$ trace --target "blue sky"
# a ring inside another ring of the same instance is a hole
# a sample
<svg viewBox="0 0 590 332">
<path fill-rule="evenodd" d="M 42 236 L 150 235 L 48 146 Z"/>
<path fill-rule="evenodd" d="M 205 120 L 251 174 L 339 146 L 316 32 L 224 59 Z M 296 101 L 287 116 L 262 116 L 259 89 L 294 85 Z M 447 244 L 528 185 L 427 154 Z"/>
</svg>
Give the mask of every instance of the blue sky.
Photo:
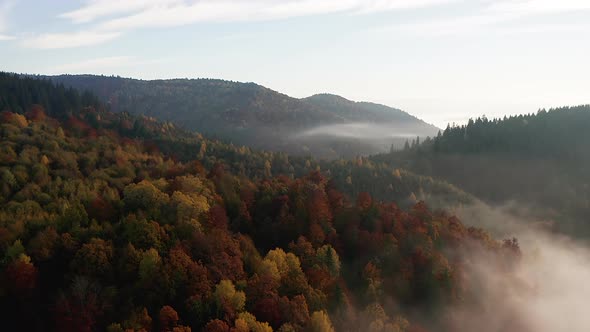
<svg viewBox="0 0 590 332">
<path fill-rule="evenodd" d="M 144 79 L 183 77 L 206 77 L 255 82 L 296 97 L 303 97 L 322 92 L 335 93 L 351 99 L 378 102 L 403 109 L 441 127 L 450 122 L 462 122 L 471 117 L 535 112 L 537 108 L 590 103 L 590 0 L 186 0 L 84 0 L 78 1 L 50 0 L 0 0 L 0 70 L 41 74 L 80 73 L 111 74 Z"/>
</svg>

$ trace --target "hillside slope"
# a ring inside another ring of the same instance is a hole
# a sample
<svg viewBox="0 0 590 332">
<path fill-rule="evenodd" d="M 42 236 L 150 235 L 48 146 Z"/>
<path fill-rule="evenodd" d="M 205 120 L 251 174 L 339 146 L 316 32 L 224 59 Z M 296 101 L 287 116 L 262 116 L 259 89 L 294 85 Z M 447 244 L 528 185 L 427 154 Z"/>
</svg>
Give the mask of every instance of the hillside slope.
<svg viewBox="0 0 590 332">
<path fill-rule="evenodd" d="M 491 120 L 483 118 L 470 121 L 467 125 L 447 128 L 442 135 L 408 150 L 371 157 L 374 162 L 387 162 L 390 166 L 407 168 L 419 173 L 446 180 L 485 200 L 498 204 L 513 202 L 528 209 L 533 215 L 541 215 L 549 221 L 555 221 L 558 229 L 579 236 L 590 235 L 588 220 L 590 213 L 590 133 L 590 105 L 538 111 L 534 114 L 515 116 Z"/>
<path fill-rule="evenodd" d="M 497 242 L 481 229 L 465 227 L 458 219 L 444 212 L 432 212 L 422 201 L 404 210 L 393 202 L 380 202 L 366 192 L 350 198 L 317 170 L 296 178 L 272 174 L 271 155 L 223 145 L 150 118 L 109 112 L 99 105 L 81 103 L 81 109 L 68 109 L 83 99 L 74 91 L 63 99 L 64 105 L 55 104 L 50 117 L 45 110 L 42 96 L 58 96 L 64 89 L 38 80 L 24 81 L 13 75 L 0 74 L 0 97 L 24 96 L 4 106 L 0 116 L 0 308 L 4 314 L 3 325 L 7 330 L 42 331 L 333 331 L 367 331 L 424 331 L 431 323 L 433 331 L 454 331 L 451 317 L 444 309 L 482 305 L 476 283 L 470 283 L 469 255 L 478 251 L 503 268 L 498 273 L 510 275 L 521 254 L 516 241 Z M 194 157 L 185 161 L 175 157 L 183 143 L 190 144 Z M 411 174 L 394 174 L 402 181 Z M 261 177 L 243 175 L 261 171 Z M 203 166 L 199 160 L 214 164 Z M 367 168 L 370 177 L 375 168 Z"/>
<path fill-rule="evenodd" d="M 367 102 L 358 102 L 352 101 L 337 95 L 329 94 L 318 94 L 301 99 L 321 109 L 342 117 L 351 122 L 395 123 L 401 126 L 406 125 L 411 126 L 415 126 L 423 131 L 436 134 L 439 129 L 401 110 L 379 104 Z"/>
<path fill-rule="evenodd" d="M 194 130 L 229 141 L 250 146 L 254 148 L 327 158 L 348 157 L 386 151 L 392 143 L 400 147 L 408 136 L 434 136 L 438 129 L 399 110 L 376 104 L 352 102 L 340 97 L 314 96 L 302 99 L 296 99 L 253 83 L 243 83 L 209 79 L 180 79 L 147 81 L 123 78 L 86 75 L 64 75 L 48 77 L 54 81 L 82 90 L 91 90 L 115 112 L 126 112 L 151 116 L 164 121 L 171 121 L 188 129 Z M 377 136 L 369 137 L 351 132 L 350 127 L 343 127 L 350 134 L 344 135 L 322 130 L 325 126 L 342 125 L 355 125 L 359 124 L 377 126 L 379 130 L 363 130 L 363 132 L 381 133 Z M 310 135 L 309 130 L 321 129 Z"/>
<path fill-rule="evenodd" d="M 363 192 L 370 192 L 376 200 L 395 201 L 402 206 L 407 207 L 422 199 L 432 207 L 450 209 L 463 204 L 473 202 L 475 198 L 447 182 L 441 181 L 425 176 L 421 176 L 400 167 L 393 167 L 381 162 L 375 162 L 366 157 L 357 157 L 350 160 L 318 160 L 311 157 L 294 156 L 279 152 L 259 151 L 240 144 L 230 144 L 196 132 L 185 130 L 169 122 L 161 122 L 152 117 L 138 116 L 124 112 L 107 112 L 94 95 L 87 93 L 79 94 L 74 90 L 70 90 L 67 99 L 72 101 L 63 102 L 64 107 L 50 108 L 51 103 L 59 106 L 66 90 L 63 86 L 53 86 L 50 81 L 37 79 L 19 78 L 12 74 L 0 73 L 0 102 L 12 99 L 11 103 L 1 104 L 0 111 L 14 111 L 23 114 L 33 105 L 40 104 L 56 118 L 66 121 L 71 121 L 79 126 L 79 130 L 93 137 L 99 135 L 101 129 L 114 129 L 123 136 L 145 140 L 147 144 L 163 153 L 170 158 L 184 162 L 198 161 L 208 169 L 221 164 L 234 174 L 253 179 L 261 179 L 266 177 L 283 175 L 291 178 L 304 176 L 313 171 L 320 170 L 333 181 L 336 187 L 350 197 L 355 197 Z M 90 105 L 91 112 L 72 111 L 71 104 L 82 109 L 82 105 Z M 75 120 L 74 115 L 82 119 L 82 124 Z"/>
</svg>

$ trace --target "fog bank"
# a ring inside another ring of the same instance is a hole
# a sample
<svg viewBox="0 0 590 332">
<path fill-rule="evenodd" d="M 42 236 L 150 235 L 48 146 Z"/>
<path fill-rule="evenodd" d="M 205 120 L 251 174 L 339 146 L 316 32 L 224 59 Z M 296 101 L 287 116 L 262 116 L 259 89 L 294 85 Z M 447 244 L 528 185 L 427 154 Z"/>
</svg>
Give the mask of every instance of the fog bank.
<svg viewBox="0 0 590 332">
<path fill-rule="evenodd" d="M 466 257 L 465 267 L 470 279 L 471 286 L 476 285 L 477 306 L 461 306 L 451 309 L 448 314 L 449 330 L 464 332 L 472 331 L 485 332 L 551 332 L 562 331 L 577 332 L 590 331 L 590 316 L 587 312 L 587 305 L 590 295 L 590 248 L 583 244 L 565 236 L 552 233 L 542 226 L 548 223 L 543 220 L 533 220 L 507 213 L 505 208 L 490 208 L 482 205 L 458 212 L 472 216 L 464 222 L 484 227 L 494 222 L 494 232 L 504 232 L 505 237 L 513 236 L 518 238 L 522 254 L 520 261 L 509 271 L 481 254 L 473 253 Z M 479 219 L 470 219 L 479 215 Z"/>
<path fill-rule="evenodd" d="M 419 131 L 414 128 L 407 128 L 402 125 L 386 124 L 385 125 L 370 123 L 347 123 L 345 124 L 336 124 L 320 126 L 307 130 L 297 134 L 296 137 L 302 137 L 325 136 L 349 138 L 367 139 L 371 140 L 391 138 L 414 138 L 418 136 L 428 136 L 424 133 Z"/>
</svg>

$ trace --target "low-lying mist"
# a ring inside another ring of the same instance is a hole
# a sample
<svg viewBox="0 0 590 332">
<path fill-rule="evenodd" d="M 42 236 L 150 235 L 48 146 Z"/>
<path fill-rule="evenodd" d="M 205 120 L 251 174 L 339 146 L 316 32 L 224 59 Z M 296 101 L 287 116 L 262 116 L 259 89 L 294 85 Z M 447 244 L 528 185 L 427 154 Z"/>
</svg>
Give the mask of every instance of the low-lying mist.
<svg viewBox="0 0 590 332">
<path fill-rule="evenodd" d="M 346 158 L 351 158 L 361 155 L 365 156 L 375 154 L 387 152 L 392 148 L 396 150 L 402 150 L 406 141 L 411 141 L 417 137 L 424 139 L 429 135 L 432 136 L 432 132 L 428 132 L 420 128 L 413 126 L 401 124 L 390 124 L 392 123 L 381 124 L 362 122 L 356 122 L 354 123 L 344 123 L 318 126 L 295 133 L 289 136 L 289 141 L 308 148 L 315 156 L 323 159 Z"/>
<path fill-rule="evenodd" d="M 476 305 L 458 306 L 449 310 L 446 320 L 450 331 L 467 332 L 475 331 L 482 332 L 547 332 L 566 331 L 575 332 L 590 331 L 590 317 L 587 313 L 587 304 L 590 297 L 590 248 L 585 244 L 576 241 L 566 236 L 550 232 L 545 226 L 547 221 L 527 219 L 522 216 L 522 209 L 516 217 L 507 207 L 493 208 L 481 204 L 458 211 L 464 222 L 480 227 L 492 226 L 494 236 L 499 238 L 516 237 L 519 242 L 522 255 L 520 260 L 506 272 L 506 266 L 499 266 L 483 255 L 476 253 L 470 254 L 465 260 L 465 267 L 471 287 L 475 285 Z"/>
<path fill-rule="evenodd" d="M 384 125 L 372 123 L 347 123 L 343 124 L 335 124 L 319 126 L 311 129 L 309 129 L 297 134 L 296 137 L 302 137 L 327 136 L 365 139 L 372 140 L 398 137 L 407 138 L 414 138 L 418 136 L 427 136 L 422 133 L 414 129 L 392 124 L 386 124 Z"/>
</svg>

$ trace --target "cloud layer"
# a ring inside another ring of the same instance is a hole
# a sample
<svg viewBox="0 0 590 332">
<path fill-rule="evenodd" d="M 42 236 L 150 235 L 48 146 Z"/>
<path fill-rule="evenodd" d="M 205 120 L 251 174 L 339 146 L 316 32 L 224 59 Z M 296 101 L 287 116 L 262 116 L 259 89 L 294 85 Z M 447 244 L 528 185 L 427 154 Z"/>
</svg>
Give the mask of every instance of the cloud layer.
<svg viewBox="0 0 590 332">
<path fill-rule="evenodd" d="M 59 17 L 72 20 L 75 23 L 87 23 L 95 20 L 99 18 L 120 14 L 127 14 L 141 11 L 154 6 L 172 4 L 181 2 L 182 1 L 154 0 L 129 0 L 123 1 L 101 0 L 93 0 L 95 1 L 90 1 L 84 6 L 75 10 L 61 14 Z"/>
<path fill-rule="evenodd" d="M 393 25 L 382 29 L 388 32 L 413 33 L 439 35 L 463 33 L 493 27 L 501 32 L 572 31 L 587 30 L 589 25 L 566 22 L 504 27 L 505 23 L 512 23 L 535 15 L 542 16 L 584 11 L 590 11 L 590 0 L 495 0 L 473 0 L 468 7 L 461 0 L 124 0 L 88 0 L 81 6 L 58 15 L 59 20 L 66 20 L 72 27 L 70 31 L 57 33 L 41 33 L 27 38 L 21 44 L 27 47 L 43 49 L 54 48 L 69 48 L 101 44 L 119 37 L 132 30 L 151 28 L 163 28 L 203 23 L 258 21 L 278 20 L 305 16 L 334 14 L 359 15 L 408 9 L 439 8 L 446 6 L 456 6 L 464 10 L 454 10 L 436 11 L 435 16 Z M 2 6 L 0 6 L 0 40 L 9 37 L 2 35 Z M 455 13 L 451 15 L 437 15 L 442 13 Z"/>
<path fill-rule="evenodd" d="M 120 36 L 120 32 L 83 31 L 82 31 L 70 33 L 53 33 L 43 34 L 27 39 L 26 38 L 21 44 L 26 47 L 41 49 L 52 49 L 69 48 L 96 45 L 112 40 Z"/>
<path fill-rule="evenodd" d="M 450 35 L 479 32 L 483 29 L 493 28 L 493 30 L 502 33 L 527 33 L 556 31 L 561 32 L 589 31 L 590 26 L 584 23 L 558 22 L 538 22 L 519 25 L 513 23 L 519 23 L 533 17 L 549 17 L 553 15 L 590 11 L 590 1 L 582 0 L 564 0 L 560 1 L 546 0 L 497 0 L 495 1 L 480 1 L 480 9 L 472 13 L 459 16 L 444 17 L 421 21 L 392 25 L 380 30 L 390 33 L 394 31 L 409 33 L 432 35 Z"/>
<path fill-rule="evenodd" d="M 92 24 L 88 30 L 60 33 L 40 34 L 27 39 L 21 44 L 27 47 L 44 49 L 53 48 L 68 48 L 100 44 L 118 37 L 131 30 L 146 28 L 156 28 L 180 26 L 201 23 L 280 20 L 295 17 L 336 13 L 357 14 L 366 14 L 387 11 L 431 6 L 454 2 L 458 0 L 202 0 L 198 1 L 176 0 L 92 0 L 77 9 L 60 14 L 58 18 L 69 20 L 74 26 L 74 31 L 79 24 Z"/>
<path fill-rule="evenodd" d="M 206 0 L 194 1 L 172 0 L 149 0 L 145 1 L 137 0 L 120 1 L 106 0 L 95 0 L 78 9 L 63 14 L 59 17 L 71 19 L 75 23 L 89 22 L 99 18 L 126 14 L 128 15 L 105 22 L 104 27 L 118 27 L 171 26 L 200 22 L 225 21 L 269 20 L 310 15 L 326 14 L 339 12 L 362 13 L 367 13 L 428 6 L 453 2 L 457 0 Z"/>
</svg>

